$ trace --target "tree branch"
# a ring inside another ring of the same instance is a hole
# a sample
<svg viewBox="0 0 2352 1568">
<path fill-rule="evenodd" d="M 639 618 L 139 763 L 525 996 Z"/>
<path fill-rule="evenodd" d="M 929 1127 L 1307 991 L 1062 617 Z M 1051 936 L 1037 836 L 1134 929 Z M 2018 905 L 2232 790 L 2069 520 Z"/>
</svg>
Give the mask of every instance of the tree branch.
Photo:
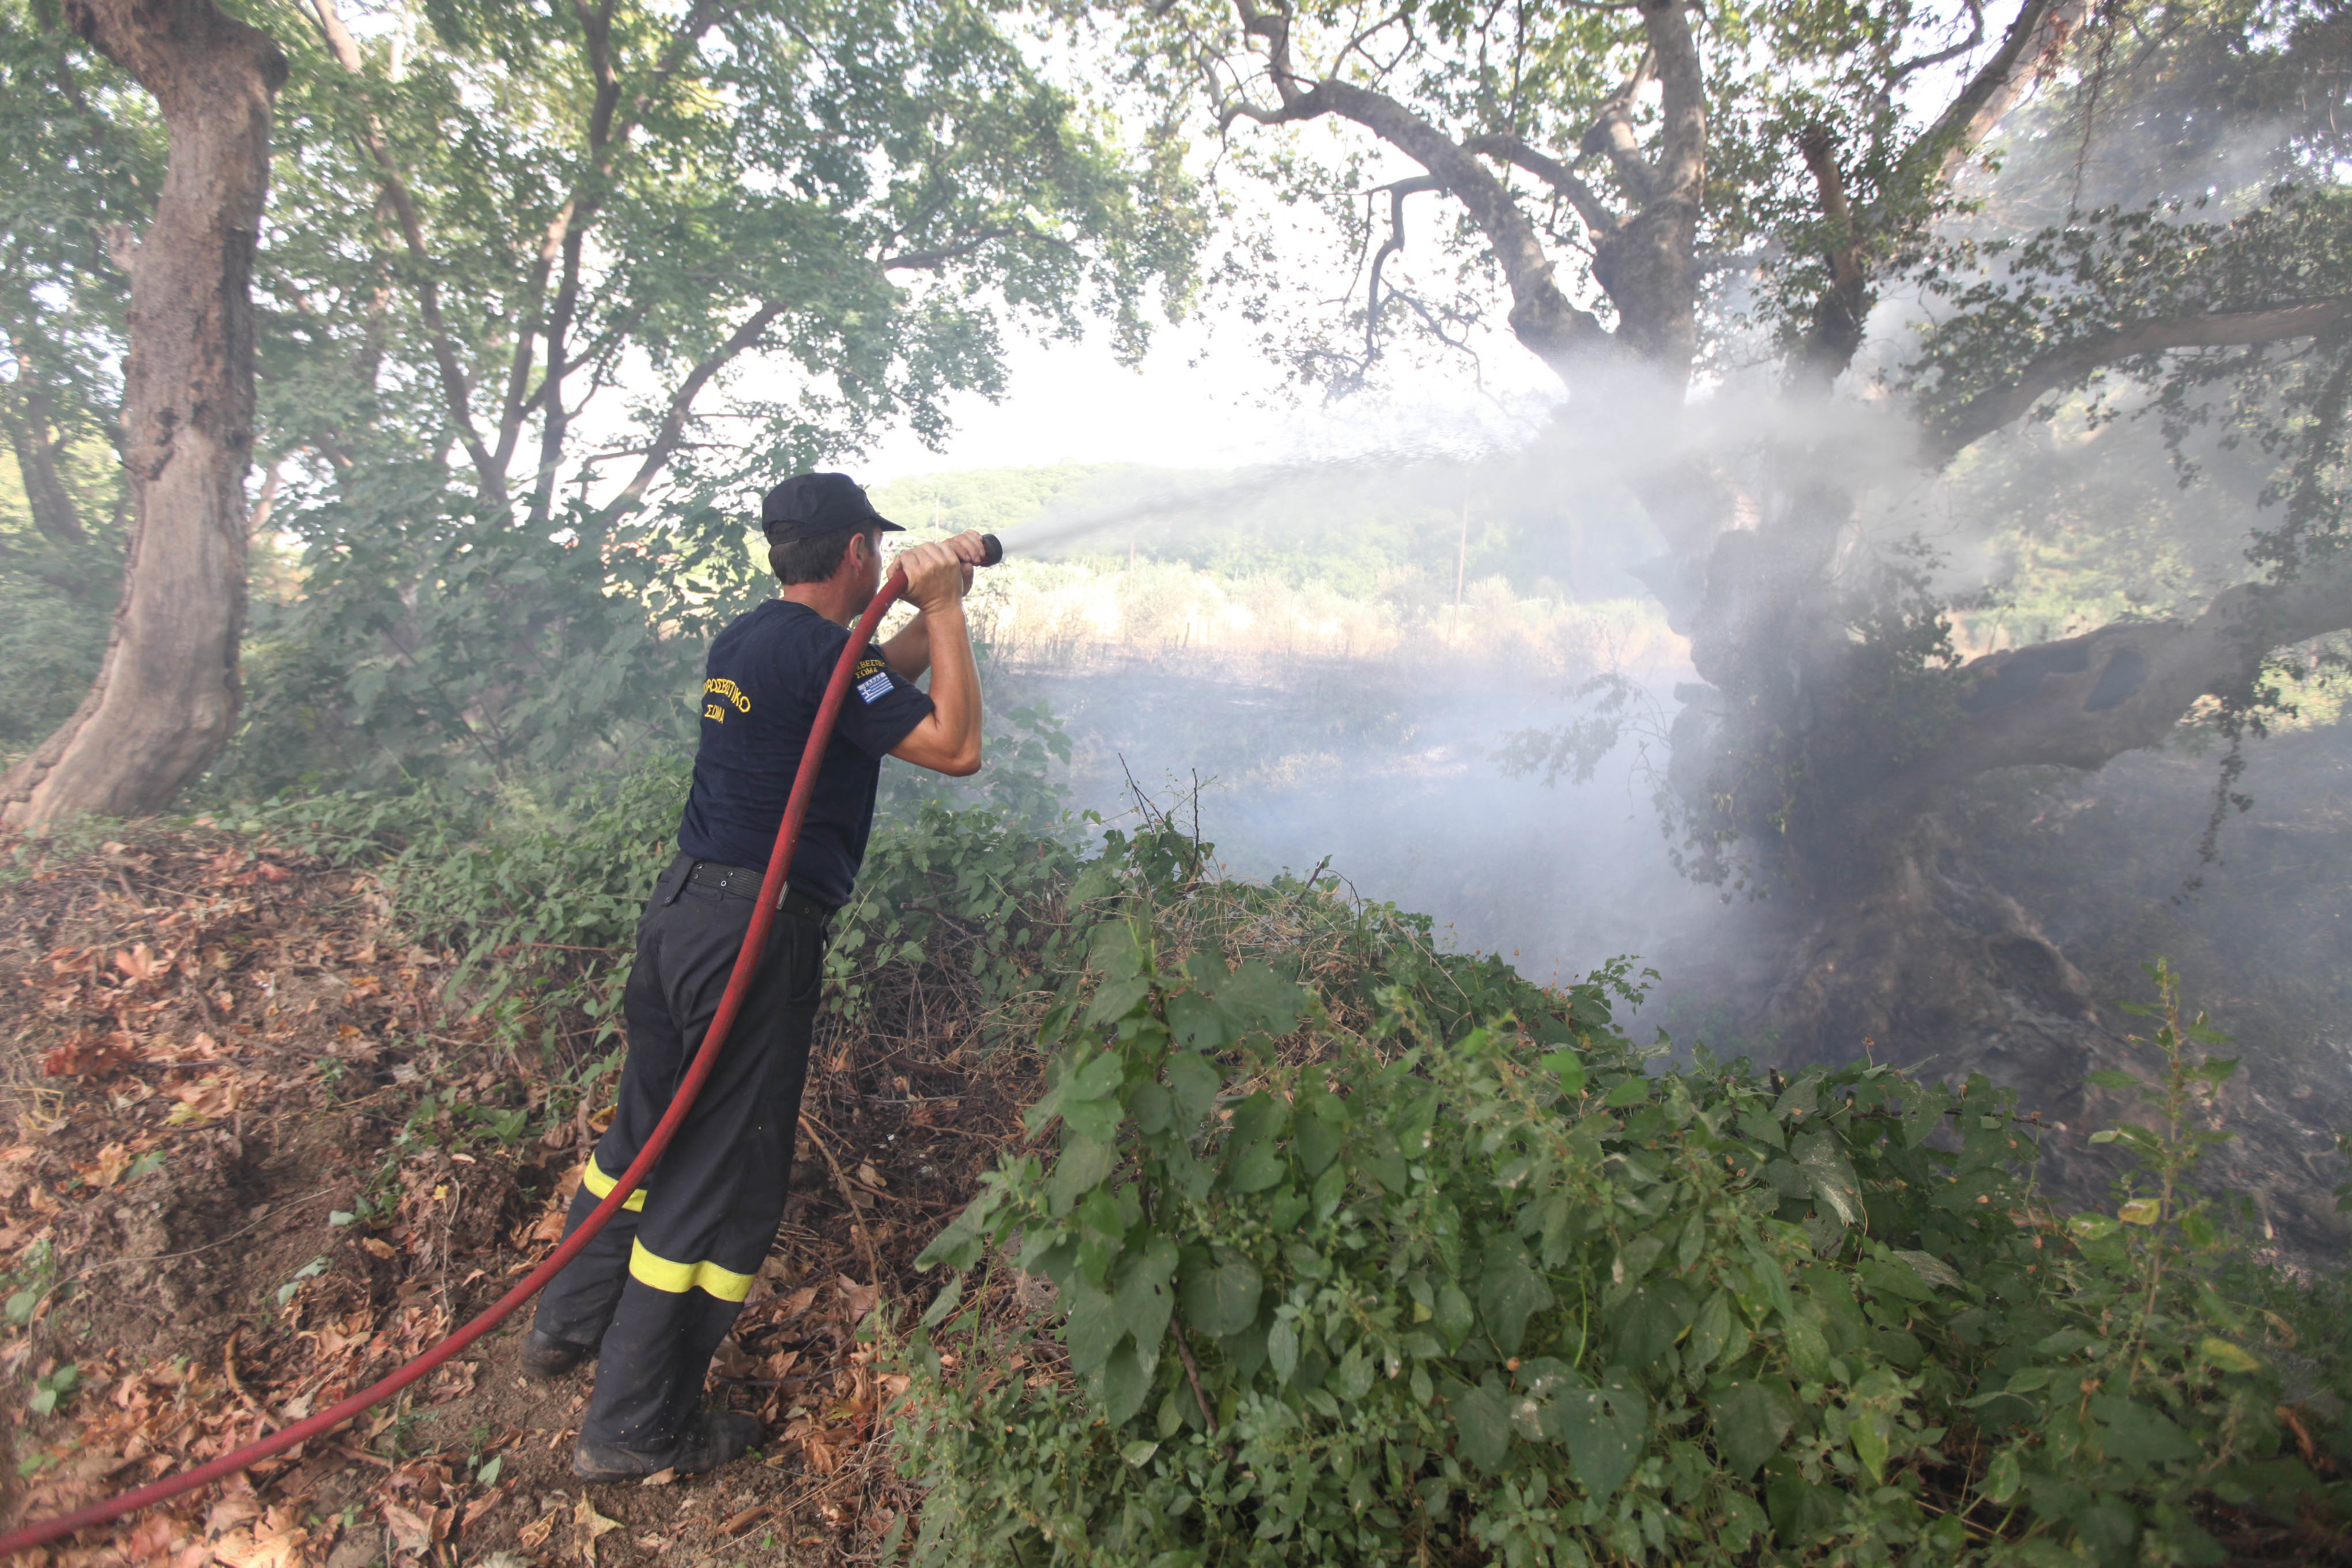
<svg viewBox="0 0 2352 1568">
<path fill-rule="evenodd" d="M 66 441 L 22 351 L 16 352 L 17 376 L 0 392 L 0 419 L 17 465 L 36 531 L 55 542 L 69 546 L 81 544 L 88 537 L 76 503 L 59 474 L 57 458 Z"/>
<path fill-rule="evenodd" d="M 1234 0 L 1246 34 L 1265 39 L 1268 48 L 1267 73 L 1286 108 L 1295 105 L 1311 95 L 1311 89 L 1303 87 L 1293 62 L 1290 29 L 1290 14 L 1286 0 L 1275 0 L 1275 9 L 1261 12 L 1253 0 Z"/>
<path fill-rule="evenodd" d="M 2078 383 L 2105 365 L 2179 349 L 2244 346 L 2312 335 L 2352 320 L 2352 298 L 2328 298 L 2252 310 L 2215 312 L 2150 323 L 2095 337 L 2032 362 L 2003 386 L 1976 395 L 1923 432 L 1922 459 L 1937 468 L 1977 440 L 2026 414 L 2043 395 Z"/>
<path fill-rule="evenodd" d="M 92 584 L 78 575 L 46 563 L 33 552 L 25 551 L 0 536 L 0 562 L 11 570 L 34 579 L 72 599 L 80 599 L 89 593 Z"/>
<path fill-rule="evenodd" d="M 271 459 L 265 471 L 264 481 L 248 515 L 247 528 L 248 535 L 258 537 L 266 527 L 273 512 L 281 480 L 285 459 L 283 456 Z"/>
<path fill-rule="evenodd" d="M 577 363 L 567 356 L 568 335 L 576 318 L 581 297 L 585 239 L 611 190 L 617 163 L 653 98 L 656 85 L 676 74 L 721 13 L 720 0 L 698 0 L 672 32 L 660 58 L 622 110 L 622 82 L 612 51 L 613 0 L 572 0 L 595 84 L 587 131 L 588 165 L 548 234 L 561 258 L 557 296 L 541 333 L 546 342 L 546 364 L 540 393 L 530 401 L 541 405 L 541 460 L 534 477 L 530 517 L 543 521 L 551 510 L 554 482 L 573 411 L 564 406 L 562 383 Z M 520 411 L 509 415 L 519 430 Z"/>
<path fill-rule="evenodd" d="M 2093 0 L 2025 0 L 1999 48 L 1918 140 L 1906 158 L 1932 157 L 1939 162 L 1939 181 L 1948 181 L 1975 147 L 1980 144 L 2034 80 L 2053 67 L 2071 37 L 2091 10 Z"/>
<path fill-rule="evenodd" d="M 717 19 L 721 8 L 717 0 L 698 0 L 672 34 L 662 57 L 631 100 L 626 114 L 616 114 L 617 90 L 608 103 L 601 88 L 596 106 L 592 111 L 591 146 L 625 142 L 651 104 L 653 85 L 673 77 Z M 538 387 L 526 395 L 535 344 L 546 323 L 545 318 L 536 316 L 520 325 L 502 407 L 499 454 L 501 472 L 509 461 L 524 422 L 559 391 L 555 378 L 542 378 Z M 575 226 L 584 230 L 600 208 L 603 197 L 584 182 L 569 195 L 545 227 L 527 297 L 541 301 L 556 263 L 569 253 Z M 592 21 L 601 13 L 583 11 L 582 15 Z M 609 56 L 602 69 L 610 70 Z M 609 174 L 609 162 L 600 173 Z"/>
<path fill-rule="evenodd" d="M 1653 199 L 1657 175 L 1642 152 L 1632 121 L 1632 110 L 1638 94 L 1654 79 L 1658 61 L 1654 48 L 1646 49 L 1631 76 L 1598 107 L 1593 121 L 1580 139 L 1580 151 L 1588 154 L 1603 153 L 1609 158 L 1620 182 L 1636 207 L 1645 205 Z"/>
<path fill-rule="evenodd" d="M 661 58 L 643 79 L 638 89 L 631 98 L 627 112 L 620 117 L 612 131 L 615 145 L 626 142 L 653 102 L 654 88 L 676 75 L 726 9 L 722 0 L 696 0 L 667 42 Z"/>
<path fill-rule="evenodd" d="M 1800 150 L 1814 182 L 1823 215 L 1832 230 L 1828 257 L 1832 266 L 1833 287 L 1843 289 L 1860 286 L 1862 279 L 1852 214 L 1831 133 L 1818 121 L 1807 125 L 1799 134 Z"/>
<path fill-rule="evenodd" d="M 1962 717 L 1941 743 L 1907 770 L 1892 795 L 1911 801 L 1927 790 L 1995 768 L 2037 763 L 2095 770 L 2117 754 L 2161 742 L 2202 698 L 2231 696 L 2245 688 L 2272 650 L 2352 626 L 2352 567 L 2339 560 L 2306 577 L 2276 584 L 2243 584 L 2225 591 L 2190 622 L 2119 622 L 2079 637 L 1986 656 L 1965 666 L 1957 678 L 1966 684 Z"/>
<path fill-rule="evenodd" d="M 1613 348 L 1613 339 L 1591 313 L 1573 305 L 1558 283 L 1535 226 L 1499 180 L 1474 153 L 1392 98 L 1335 78 L 1303 85 L 1292 68 L 1288 15 L 1282 12 L 1261 12 L 1253 0 L 1234 0 L 1246 30 L 1268 42 L 1267 74 L 1283 103 L 1281 111 L 1261 111 L 1246 105 L 1229 106 L 1224 123 L 1238 116 L 1268 124 L 1335 113 L 1363 127 L 1417 162 L 1434 180 L 1463 204 L 1486 239 L 1513 298 L 1509 323 L 1521 342 L 1561 374 L 1569 359 Z"/>
<path fill-rule="evenodd" d="M 1826 392 L 1851 363 L 1862 343 L 1868 302 L 1867 280 L 1861 263 L 1859 238 L 1831 134 L 1818 121 L 1807 125 L 1799 134 L 1800 149 L 1815 184 L 1828 235 L 1825 253 L 1832 273 L 1831 284 L 1815 305 L 1811 326 L 1796 356 L 1795 382 L 1817 392 Z"/>
<path fill-rule="evenodd" d="M 988 243 L 1024 232 L 1016 226 L 1005 226 L 984 230 L 958 243 L 926 251 L 909 252 L 884 258 L 877 265 L 884 270 L 922 270 L 933 268 L 973 253 Z"/>
<path fill-rule="evenodd" d="M 488 498 L 504 496 L 504 462 L 494 458 L 472 420 L 470 384 L 441 311 L 438 286 L 417 206 L 384 135 L 380 119 L 371 110 L 362 116 L 360 142 L 375 167 L 378 184 L 390 203 L 404 247 L 416 270 L 412 284 L 441 384 L 448 416 Z M 357 79 L 363 71 L 363 59 L 355 41 L 342 22 L 333 0 L 312 0 L 313 12 L 331 54 L 346 72 Z"/>
<path fill-rule="evenodd" d="M 1235 0 L 1236 11 L 1243 23 L 1245 35 L 1265 39 L 1269 55 L 1265 73 L 1276 89 L 1280 108 L 1266 110 L 1240 99 L 1223 101 L 1217 115 L 1221 135 L 1237 120 L 1245 119 L 1261 125 L 1272 125 L 1317 118 L 1330 108 L 1311 88 L 1303 88 L 1291 62 L 1288 14 L 1285 11 L 1261 12 L 1252 0 Z"/>
<path fill-rule="evenodd" d="M 1676 199 L 1696 205 L 1701 196 L 1705 168 L 1706 107 L 1704 70 L 1689 23 L 1685 0 L 1645 0 L 1643 14 L 1662 89 L 1662 145 L 1654 166 L 1657 181 L 1650 200 Z"/>
<path fill-rule="evenodd" d="M 692 405 L 703 387 L 728 363 L 755 344 L 786 307 L 780 301 L 765 301 L 722 342 L 696 364 L 672 395 L 662 420 L 637 470 L 623 489 L 609 510 L 616 510 L 639 500 L 678 450 Z"/>
<path fill-rule="evenodd" d="M 1570 358 L 1612 348 L 1612 339 L 1595 316 L 1573 304 L 1558 284 L 1534 226 L 1498 179 L 1474 154 L 1390 97 L 1343 81 L 1325 80 L 1314 91 L 1329 103 L 1331 110 L 1367 128 L 1416 161 L 1465 206 L 1486 237 L 1503 271 L 1514 302 L 1507 320 L 1520 341 L 1558 370 Z"/>
<path fill-rule="evenodd" d="M 1486 133 L 1464 141 L 1464 150 L 1517 166 L 1539 177 L 1572 206 L 1590 231 L 1603 237 L 1616 234 L 1621 222 L 1587 184 L 1566 164 L 1530 147 L 1517 134 Z"/>
<path fill-rule="evenodd" d="M 612 135 L 622 90 L 611 47 L 612 0 L 573 0 L 594 85 L 587 131 L 587 167 L 567 203 L 560 249 L 560 276 L 555 301 L 541 329 L 545 347 L 540 460 L 533 477 L 530 515 L 534 525 L 545 521 L 551 512 L 554 484 L 572 412 L 563 405 L 562 382 L 572 367 L 567 358 L 568 336 L 580 301 L 586 237 L 608 189 L 614 163 Z"/>
<path fill-rule="evenodd" d="M 541 321 L 536 311 L 544 300 L 548 280 L 560 256 L 576 208 L 576 203 L 567 199 L 546 226 L 524 297 L 531 302 L 531 312 L 517 323 L 507 383 L 500 404 L 499 436 L 496 457 L 501 474 L 509 467 L 523 425 L 531 412 L 543 404 L 552 388 L 544 378 L 536 391 L 526 395 Z"/>
<path fill-rule="evenodd" d="M 1401 182 L 1384 188 L 1390 198 L 1390 234 L 1373 256 L 1370 269 L 1365 331 L 1365 358 L 1367 369 L 1378 356 L 1377 331 L 1381 305 L 1381 288 L 1384 265 L 1390 256 L 1402 252 L 1405 246 L 1402 203 L 1407 195 L 1437 188 L 1434 181 L 1425 178 Z"/>
<path fill-rule="evenodd" d="M 1483 369 L 1476 352 L 1466 338 L 1449 333 L 1444 324 L 1426 303 L 1411 292 L 1391 289 L 1385 298 L 1387 302 L 1402 303 L 1417 314 L 1431 335 L 1443 344 L 1463 353 L 1470 360 L 1475 384 L 1483 391 Z"/>
<path fill-rule="evenodd" d="M 1408 26 L 1407 48 L 1411 47 L 1410 12 L 1402 10 L 1388 12 L 1377 21 L 1361 29 L 1344 45 L 1332 58 L 1331 69 L 1336 76 L 1349 55 L 1362 52 L 1367 64 L 1375 73 L 1375 80 L 1386 74 L 1386 69 L 1362 47 L 1374 36 L 1391 26 L 1402 23 Z"/>
<path fill-rule="evenodd" d="M 1242 100 L 1228 100 L 1218 111 L 1220 132 L 1228 130 L 1237 121 L 1244 120 L 1262 126 L 1272 126 L 1316 118 L 1327 110 L 1325 105 L 1303 96 L 1300 100 L 1277 109 L 1263 109 Z"/>
<path fill-rule="evenodd" d="M 1985 36 L 1985 16 L 1983 0 L 1966 0 L 1972 23 L 1970 33 L 1962 41 L 1932 53 L 1896 63 L 1888 84 L 1889 90 L 1916 73 L 1966 55 L 1982 42 Z"/>
</svg>

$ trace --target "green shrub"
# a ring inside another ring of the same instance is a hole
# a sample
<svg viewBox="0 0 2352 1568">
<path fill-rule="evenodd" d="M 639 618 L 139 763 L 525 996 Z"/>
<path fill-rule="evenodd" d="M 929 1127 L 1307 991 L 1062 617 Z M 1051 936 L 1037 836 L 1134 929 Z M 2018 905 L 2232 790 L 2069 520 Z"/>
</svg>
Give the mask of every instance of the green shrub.
<svg viewBox="0 0 2352 1568">
<path fill-rule="evenodd" d="M 91 598 L 78 603 L 71 595 L 15 573 L 0 572 L 0 686 L 9 693 L 8 702 L 0 705 L 0 764 L 12 763 L 34 749 L 73 713 L 88 691 L 101 659 L 111 623 L 110 604 Z M 0 548 L 7 542 L 4 530 L 0 531 Z"/>
<path fill-rule="evenodd" d="M 381 790 L 443 777 L 483 787 L 614 769 L 652 749 L 691 747 L 709 637 L 765 595 L 772 582 L 755 571 L 737 524 L 705 509 L 680 515 L 609 515 L 578 504 L 561 509 L 552 528 L 522 526 L 507 511 L 451 490 L 439 469 L 384 466 L 286 519 L 303 539 L 299 595 L 257 598 L 247 640 L 248 695 L 237 734 L 201 787 L 207 801 L 356 787 Z"/>
<path fill-rule="evenodd" d="M 910 818 L 881 826 L 874 835 L 851 901 L 836 915 L 826 953 L 826 1005 L 835 1016 L 855 1024 L 869 1016 L 880 994 L 910 970 L 952 964 L 982 1015 L 1051 986 L 1040 974 L 1073 963 L 1064 955 L 1073 942 L 1073 923 L 1063 899 L 1080 866 L 1080 854 L 1068 836 L 1037 835 L 992 809 L 955 810 L 932 801 L 919 806 Z M 1087 929 L 1082 917 L 1075 929 L 1079 942 Z"/>
<path fill-rule="evenodd" d="M 2303 1290 L 2245 1262 L 2184 1184 L 2204 1140 L 2194 1114 L 2228 1068 L 2192 1058 L 2168 971 L 2152 1125 L 2116 1136 L 2145 1162 L 2113 1213 L 2055 1222 L 2033 1204 L 2034 1126 L 1982 1079 L 1953 1089 L 1867 1064 L 1782 1079 L 1707 1056 L 1656 1074 L 1611 1025 L 1622 965 L 1562 995 L 1368 929 L 1343 963 L 1230 962 L 1197 913 L 1198 885 L 1172 902 L 1131 878 L 1124 920 L 1107 925 L 1039 1035 L 1057 1057 L 1029 1126 L 1054 1152 L 1011 1152 L 921 1261 L 957 1271 L 902 1351 L 913 1384 L 898 1425 L 909 1469 L 928 1489 L 914 1559 L 928 1564 L 1078 1563 L 1176 1568 L 1248 1563 L 2222 1563 L 2214 1510 L 2264 1511 L 2336 1532 L 2350 1498 L 2311 1464 L 2347 1454 L 2341 1293 Z M 1045 1278 L 1059 1293 L 1050 1334 L 1007 1285 L 1014 1269 Z M 1246 912 L 1289 895 L 1223 893 Z"/>
<path fill-rule="evenodd" d="M 676 851 L 674 834 L 689 770 L 682 759 L 663 757 L 622 775 L 589 776 L 549 801 L 519 787 L 479 795 L 446 784 L 425 784 L 400 793 L 354 791 L 225 810 L 226 823 L 373 871 L 405 935 L 457 953 L 446 990 L 490 1018 L 510 1047 L 534 1046 L 551 1068 L 569 1069 L 617 1048 L 621 1026 L 619 1005 L 639 914 L 657 873 Z"/>
<path fill-rule="evenodd" d="M 518 785 L 476 794 L 442 779 L 398 792 L 353 791 L 222 809 L 226 823 L 373 871 L 408 935 L 456 952 L 447 991 L 490 1018 L 509 1046 L 535 1047 L 549 1068 L 593 1077 L 616 1065 L 622 1028 L 620 1002 L 644 901 L 672 855 L 692 766 L 683 751 L 618 774 L 589 774 L 545 795 Z M 1050 712 L 1023 708 L 992 719 L 987 808 L 955 809 L 909 778 L 920 771 L 893 763 L 884 772 L 893 783 L 852 902 L 837 918 L 827 956 L 829 1013 L 846 1026 L 864 1021 L 879 994 L 952 958 L 958 983 L 983 1013 L 1037 990 L 1037 966 L 1060 962 L 1061 894 L 1079 868 L 1075 821 L 1061 815 L 1046 770 L 1069 749 Z M 569 1097 L 557 1096 L 547 1114 L 569 1114 Z"/>
</svg>

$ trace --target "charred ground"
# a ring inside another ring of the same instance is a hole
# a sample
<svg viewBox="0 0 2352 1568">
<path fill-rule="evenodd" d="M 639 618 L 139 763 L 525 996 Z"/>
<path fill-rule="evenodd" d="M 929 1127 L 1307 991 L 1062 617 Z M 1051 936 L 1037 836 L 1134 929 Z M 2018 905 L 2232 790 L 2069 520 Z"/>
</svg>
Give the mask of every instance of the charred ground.
<svg viewBox="0 0 2352 1568">
<path fill-rule="evenodd" d="M 449 984 L 458 955 L 404 939 L 377 879 L 274 841 L 205 827 L 145 826 L 91 844 L 13 845 L 17 871 L 0 886 L 6 1147 L 0 1149 L 0 1263 L 10 1295 L 5 1358 L 9 1513 L 32 1518 L 97 1499 L 224 1452 L 382 1377 L 486 1305 L 548 1247 L 609 1098 L 609 1064 L 572 1070 L 560 1037 L 525 1048 Z M 707 1480 L 584 1491 L 567 1468 L 585 1380 L 526 1384 L 513 1366 L 521 1315 L 450 1368 L 341 1433 L 256 1468 L 251 1478 L 87 1534 L 53 1553 L 56 1563 L 477 1561 L 495 1552 L 614 1563 L 738 1548 L 816 1563 L 869 1545 L 906 1504 L 870 1442 L 890 1390 L 855 1331 L 877 1301 L 900 1296 L 912 1254 L 968 1196 L 976 1173 L 1019 1128 L 1028 1058 L 981 1052 L 950 944 L 936 964 L 874 1001 L 867 1026 L 821 1034 L 787 1221 L 713 1385 L 770 1426 L 762 1461 Z"/>
</svg>

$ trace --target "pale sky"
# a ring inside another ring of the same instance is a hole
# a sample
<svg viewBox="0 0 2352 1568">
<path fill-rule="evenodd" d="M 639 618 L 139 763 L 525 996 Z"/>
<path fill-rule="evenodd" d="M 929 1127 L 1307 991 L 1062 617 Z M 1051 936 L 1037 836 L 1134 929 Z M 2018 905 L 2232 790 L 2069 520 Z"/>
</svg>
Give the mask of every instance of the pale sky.
<svg viewBox="0 0 2352 1568">
<path fill-rule="evenodd" d="M 1341 458 L 1392 447 L 1462 449 L 1524 437 L 1558 384 L 1506 334 L 1483 348 L 1486 396 L 1466 371 L 1441 363 L 1412 377 L 1410 394 L 1367 393 L 1327 405 L 1318 388 L 1297 398 L 1281 390 L 1281 372 L 1239 331 L 1215 334 L 1200 322 L 1161 330 L 1144 367 L 1129 371 L 1114 362 L 1105 333 L 1077 344 L 1014 340 L 1007 348 L 1007 396 L 999 404 L 973 395 L 953 400 L 957 426 L 944 451 L 933 453 L 908 431 L 893 432 L 863 460 L 861 478 L 877 484 L 938 471 L 1073 462 L 1135 462 L 1159 466 L 1220 468 L 1262 463 Z"/>
<path fill-rule="evenodd" d="M 944 471 L 1088 461 L 1216 468 L 1355 458 L 1376 454 L 1459 454 L 1528 442 L 1562 394 L 1558 383 L 1508 332 L 1503 299 L 1465 336 L 1479 361 L 1430 344 L 1397 345 L 1412 368 L 1393 358 L 1386 373 L 1391 389 L 1327 403 L 1319 387 L 1294 395 L 1244 320 L 1211 289 L 1198 316 L 1174 326 L 1161 321 L 1142 370 L 1119 367 L 1100 328 L 1080 344 L 1007 337 L 1005 397 L 996 404 L 973 395 L 949 399 L 955 426 L 942 450 L 932 451 L 904 427 L 885 433 L 853 467 L 871 485 Z M 1351 255 L 1309 207 L 1281 203 L 1267 187 L 1244 179 L 1223 186 L 1242 228 L 1268 236 L 1284 268 L 1355 302 L 1362 294 L 1364 255 Z M 1368 160 L 1354 174 L 1369 186 L 1418 168 L 1349 126 L 1319 122 L 1272 133 L 1336 162 L 1341 150 L 1360 149 Z M 1431 244 L 1438 208 L 1429 197 L 1414 215 L 1412 243 L 1390 263 L 1390 286 L 1442 285 L 1448 269 L 1444 248 Z M 1921 73 L 1906 84 L 1906 101 L 1920 121 L 1941 108 L 1974 63 L 1973 55 Z M 1337 319 L 1346 307 L 1334 300 L 1322 304 Z"/>
</svg>

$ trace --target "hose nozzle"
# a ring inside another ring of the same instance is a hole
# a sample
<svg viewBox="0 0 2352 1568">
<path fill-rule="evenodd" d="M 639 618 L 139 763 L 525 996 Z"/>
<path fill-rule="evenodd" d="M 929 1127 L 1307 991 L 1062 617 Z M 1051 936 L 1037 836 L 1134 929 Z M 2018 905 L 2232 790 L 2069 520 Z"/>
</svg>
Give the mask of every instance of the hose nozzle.
<svg viewBox="0 0 2352 1568">
<path fill-rule="evenodd" d="M 992 566 L 1001 563 L 1004 555 L 1003 546 L 997 535 L 987 533 L 981 536 L 985 553 L 981 565 Z"/>
</svg>

